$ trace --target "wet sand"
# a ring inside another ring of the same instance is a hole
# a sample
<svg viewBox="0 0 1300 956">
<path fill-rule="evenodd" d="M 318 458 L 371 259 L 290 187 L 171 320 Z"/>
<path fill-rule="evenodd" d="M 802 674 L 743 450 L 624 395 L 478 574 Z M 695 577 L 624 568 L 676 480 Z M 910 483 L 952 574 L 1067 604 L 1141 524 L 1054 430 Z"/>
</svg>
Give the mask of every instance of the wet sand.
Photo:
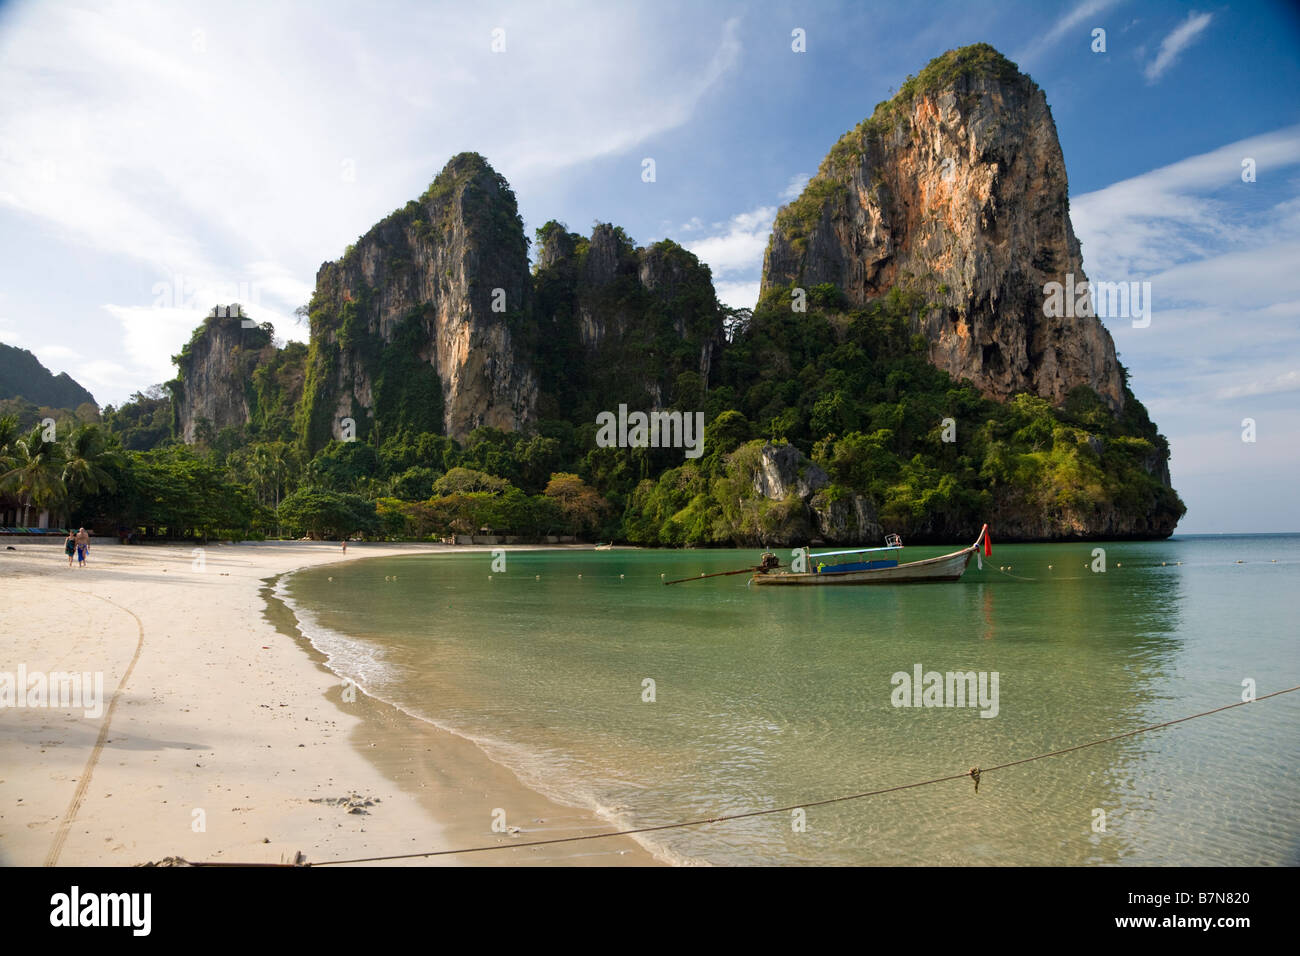
<svg viewBox="0 0 1300 956">
<path fill-rule="evenodd" d="M 297 629 L 292 613 L 269 593 L 272 579 L 298 567 L 408 553 L 483 550 L 470 546 L 351 544 L 345 557 L 336 544 L 309 542 L 208 544 L 200 556 L 189 545 L 131 546 L 95 541 L 86 569 L 68 569 L 60 542 L 17 541 L 0 553 L 0 599 L 9 610 L 0 623 L 0 673 L 102 672 L 102 714 L 79 707 L 0 707 L 0 865 L 133 865 L 177 856 L 192 861 L 289 862 L 300 853 L 310 863 L 488 846 L 498 850 L 391 861 L 400 865 L 654 865 L 656 860 L 630 838 L 618 837 L 533 848 L 505 848 L 513 843 L 611 831 L 610 825 L 589 812 L 559 805 L 527 787 L 469 740 L 432 726 L 353 689 L 350 694 Z M 493 811 L 500 809 L 511 832 L 493 832 Z"/>
</svg>

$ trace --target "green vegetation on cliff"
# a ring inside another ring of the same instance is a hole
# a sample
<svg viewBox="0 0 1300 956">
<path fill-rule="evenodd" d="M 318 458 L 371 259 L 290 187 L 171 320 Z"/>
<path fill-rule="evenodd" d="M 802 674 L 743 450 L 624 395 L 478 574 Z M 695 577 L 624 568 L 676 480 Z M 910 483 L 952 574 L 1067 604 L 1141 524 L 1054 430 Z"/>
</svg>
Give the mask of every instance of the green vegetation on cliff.
<svg viewBox="0 0 1300 956">
<path fill-rule="evenodd" d="M 1011 537 L 1167 535 L 1185 510 L 1167 480 L 1168 445 L 1125 384 L 1122 416 L 1086 386 L 1074 389 L 1058 407 L 1027 391 L 998 403 L 931 364 L 921 319 L 939 307 L 906 282 L 858 307 L 832 282 L 803 288 L 808 311 L 792 311 L 792 286 L 769 287 L 753 312 L 720 307 L 708 267 L 671 239 L 640 248 L 620 227 L 599 223 L 587 238 L 552 220 L 537 230 L 538 260 L 530 276 L 514 194 L 481 156 L 456 156 L 425 193 L 372 228 L 340 260 L 321 267 L 310 305 L 311 345 L 278 349 L 256 338 L 230 348 L 223 365 L 250 412 L 246 426 L 198 430 L 187 448 L 159 433 L 160 392 L 105 412 L 110 439 L 126 450 L 114 490 L 68 498 L 71 513 L 169 534 L 366 535 L 423 539 L 485 532 L 531 539 L 565 534 L 653 545 L 800 544 L 822 537 L 867 544 L 883 529 L 917 541 L 970 539 L 984 520 Z M 804 244 L 828 210 L 847 198 L 851 168 L 904 103 L 980 75 L 1007 82 L 1020 74 L 994 50 L 980 44 L 939 57 L 834 148 L 802 196 L 779 213 L 776 227 Z M 703 454 L 687 458 L 682 447 L 600 447 L 596 418 L 621 406 L 703 416 Z M 479 361 L 464 381 L 441 382 L 435 363 L 448 330 L 468 327 L 481 336 L 458 338 Z M 478 426 L 493 383 L 510 379 L 505 400 L 526 411 L 520 431 Z M 513 285 L 504 328 L 486 304 L 498 277 Z M 208 499 L 217 480 L 240 490 L 218 504 Z M 480 404 L 447 427 L 466 391 Z M 171 386 L 175 405 L 192 381 L 184 371 Z M 355 420 L 351 440 L 336 440 L 341 417 Z M 187 369 L 202 340 L 202 331 L 179 361 Z"/>
<path fill-rule="evenodd" d="M 823 504 L 861 494 L 871 500 L 883 526 L 912 538 L 953 540 L 995 516 L 1044 527 L 1105 527 L 1114 518 L 1140 517 L 1154 534 L 1173 525 L 1186 508 L 1161 478 L 1169 448 L 1130 391 L 1124 417 L 1118 421 L 1088 387 L 1077 388 L 1059 410 L 1037 396 L 1022 394 L 1005 404 L 986 399 L 970 384 L 957 382 L 928 363 L 924 341 L 911 335 L 912 320 L 927 304 L 922 297 L 897 290 L 863 310 L 844 311 L 833 286 L 810 290 L 808 313 L 790 311 L 790 289 L 771 289 L 725 352 L 713 398 L 725 397 L 732 410 L 713 416 L 704 458 L 668 469 L 654 481 L 642 482 L 631 497 L 623 529 L 630 541 L 648 544 L 733 543 L 799 538 L 806 530 L 806 515 L 790 501 L 768 501 L 754 490 L 755 457 L 766 442 L 793 445 L 830 477 Z"/>
<path fill-rule="evenodd" d="M 828 206 L 848 196 L 847 184 L 868 150 L 870 141 L 885 136 L 908 117 L 916 100 L 946 89 L 961 88 L 974 78 L 989 77 L 1001 83 L 1025 82 L 1031 90 L 1037 88 L 1031 79 L 1021 74 L 1017 66 L 989 44 L 979 43 L 949 51 L 934 59 L 915 76 L 908 76 L 892 98 L 877 104 L 872 115 L 845 133 L 831 148 L 801 195 L 778 211 L 775 229 L 783 233 L 800 252 L 805 251 L 808 238 Z M 969 97 L 964 95 L 958 101 L 969 106 Z"/>
<path fill-rule="evenodd" d="M 74 513 L 85 520 L 133 521 L 166 533 L 364 533 L 402 537 L 435 537 L 484 531 L 534 538 L 550 534 L 572 534 L 652 545 L 799 543 L 818 536 L 808 512 L 864 497 L 882 526 L 914 540 L 961 539 L 989 519 L 1050 533 L 1131 525 L 1166 534 L 1185 508 L 1162 479 L 1169 448 L 1131 391 L 1120 419 L 1087 387 L 1077 388 L 1060 409 L 1029 393 L 999 404 L 929 364 L 924 341 L 911 332 L 917 315 L 930 306 L 921 295 L 895 290 L 863 309 L 849 309 L 835 285 L 807 289 L 808 312 L 792 312 L 790 288 L 770 289 L 753 313 L 738 312 L 731 340 L 707 381 L 685 371 L 672 383 L 679 411 L 703 411 L 707 423 L 702 457 L 686 460 L 680 448 L 603 448 L 596 445 L 595 411 L 615 405 L 586 379 L 567 395 L 587 407 L 574 414 L 543 419 L 527 434 L 480 427 L 461 443 L 439 433 L 440 389 L 398 329 L 394 345 L 377 352 L 376 427 L 347 442 L 327 440 L 313 456 L 300 443 L 207 435 L 198 445 L 130 456 L 117 492 L 93 497 Z M 758 490 L 764 445 L 790 445 L 826 478 L 812 500 L 765 498 Z M 156 415 L 158 397 L 140 399 L 108 414 L 109 429 L 134 446 Z M 539 302 L 577 302 L 563 277 L 582 264 L 538 271 Z M 203 494 L 215 477 L 243 491 L 215 514 Z M 293 362 L 261 365 L 263 397 L 292 391 L 271 386 Z M 702 307 L 699 287 L 688 280 L 668 301 Z M 290 409 L 258 399 L 267 421 L 285 422 Z M 148 495 L 169 501 L 166 520 L 149 510 Z M 556 477 L 568 491 L 567 508 L 559 505 Z M 558 379 L 565 353 L 549 353 Z M 378 508 L 370 519 L 354 498 Z M 606 301 L 628 305 L 616 289 Z M 298 414 L 311 413 L 307 391 Z M 407 383 L 390 392 L 390 375 Z"/>
<path fill-rule="evenodd" d="M 0 400 L 19 399 L 36 406 L 73 410 L 84 404 L 95 405 L 93 395 L 65 373 L 55 375 L 45 368 L 33 354 L 27 350 L 0 343 Z"/>
</svg>

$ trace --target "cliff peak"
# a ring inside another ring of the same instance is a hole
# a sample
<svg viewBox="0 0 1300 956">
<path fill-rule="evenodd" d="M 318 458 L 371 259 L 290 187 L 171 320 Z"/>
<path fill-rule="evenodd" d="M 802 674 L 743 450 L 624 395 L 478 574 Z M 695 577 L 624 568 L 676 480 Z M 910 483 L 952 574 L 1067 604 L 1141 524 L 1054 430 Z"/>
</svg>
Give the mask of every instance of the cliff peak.
<svg viewBox="0 0 1300 956">
<path fill-rule="evenodd" d="M 451 158 L 424 193 L 371 228 L 339 261 L 322 265 L 309 310 L 313 335 L 299 430 L 312 450 L 345 432 L 348 419 L 362 438 L 378 426 L 439 432 L 460 438 L 483 425 L 515 430 L 533 418 L 537 385 L 528 364 L 518 355 L 530 301 L 527 243 L 514 194 L 506 180 L 479 153 L 463 152 Z"/>
<path fill-rule="evenodd" d="M 959 380 L 971 379 L 984 394 L 1002 400 L 1027 390 L 1060 405 L 1076 386 L 1089 386 L 1117 413 L 1124 407 L 1124 384 L 1110 334 L 1096 317 L 1050 318 L 1044 314 L 1044 290 L 1048 282 L 1086 282 L 1079 245 L 1070 223 L 1066 171 L 1054 123 L 1042 89 L 989 44 L 976 44 L 939 55 L 833 146 L 800 197 L 779 211 L 765 257 L 762 290 L 834 284 L 852 307 L 861 307 L 895 289 L 922 294 L 925 304 L 913 317 L 914 331 L 926 337 L 930 361 Z"/>
</svg>

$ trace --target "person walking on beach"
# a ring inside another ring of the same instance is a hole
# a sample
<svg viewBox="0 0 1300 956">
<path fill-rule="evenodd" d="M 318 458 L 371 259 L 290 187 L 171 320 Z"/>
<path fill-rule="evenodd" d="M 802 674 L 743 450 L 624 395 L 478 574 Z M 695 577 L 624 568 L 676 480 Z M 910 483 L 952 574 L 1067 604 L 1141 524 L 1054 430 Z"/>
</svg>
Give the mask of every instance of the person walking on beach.
<svg viewBox="0 0 1300 956">
<path fill-rule="evenodd" d="M 64 548 L 68 561 L 68 566 L 72 568 L 76 545 L 75 534 L 70 529 L 65 540 Z"/>
<path fill-rule="evenodd" d="M 80 527 L 75 537 L 76 547 L 76 552 L 79 566 L 84 568 L 89 548 L 89 535 L 84 527 Z"/>
</svg>

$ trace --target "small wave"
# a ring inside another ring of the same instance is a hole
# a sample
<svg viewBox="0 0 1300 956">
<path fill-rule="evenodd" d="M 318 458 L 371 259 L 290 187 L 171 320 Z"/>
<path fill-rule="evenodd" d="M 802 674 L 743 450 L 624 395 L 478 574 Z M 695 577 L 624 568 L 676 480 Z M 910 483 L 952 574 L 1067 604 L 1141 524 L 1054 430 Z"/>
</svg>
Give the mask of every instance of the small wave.
<svg viewBox="0 0 1300 956">
<path fill-rule="evenodd" d="M 340 632 L 323 624 L 316 613 L 292 597 L 288 589 L 288 579 L 294 572 L 290 572 L 277 579 L 272 592 L 289 610 L 296 620 L 298 629 L 311 645 L 326 657 L 326 666 L 342 679 L 350 680 L 366 693 L 374 696 L 370 688 L 379 686 L 393 679 L 394 669 L 384 658 L 383 647 Z"/>
<path fill-rule="evenodd" d="M 315 649 L 326 656 L 325 666 L 342 679 L 350 680 L 368 696 L 393 707 L 409 717 L 469 741 L 489 759 L 511 771 L 523 785 L 560 805 L 590 813 L 618 830 L 632 829 L 642 824 L 626 815 L 626 811 L 608 806 L 575 779 L 568 787 L 555 785 L 556 767 L 540 754 L 499 738 L 473 732 L 411 709 L 399 700 L 392 691 L 401 691 L 397 668 L 385 660 L 382 646 L 355 637 L 324 625 L 317 614 L 289 593 L 288 579 L 304 567 L 285 573 L 276 580 L 272 592 L 294 616 L 299 631 Z M 673 866 L 696 866 L 709 864 L 676 851 L 659 840 L 643 834 L 635 834 L 630 837 L 659 861 Z"/>
</svg>

